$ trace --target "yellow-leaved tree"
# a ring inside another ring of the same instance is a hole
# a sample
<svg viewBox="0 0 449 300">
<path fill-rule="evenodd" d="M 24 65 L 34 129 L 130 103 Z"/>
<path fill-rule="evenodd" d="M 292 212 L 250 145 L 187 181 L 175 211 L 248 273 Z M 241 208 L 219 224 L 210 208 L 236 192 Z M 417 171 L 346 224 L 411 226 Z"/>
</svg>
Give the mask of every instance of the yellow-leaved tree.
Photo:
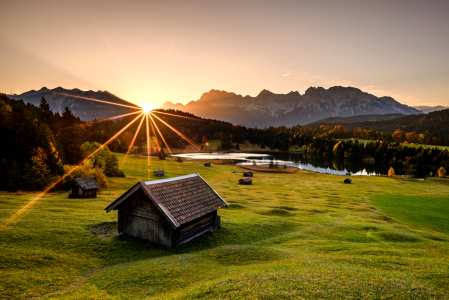
<svg viewBox="0 0 449 300">
<path fill-rule="evenodd" d="M 395 175 L 395 171 L 394 171 L 393 167 L 391 167 L 388 172 L 388 176 L 391 177 Z"/>
<path fill-rule="evenodd" d="M 440 177 L 446 177 L 446 169 L 443 167 L 441 167 L 438 171 L 439 178 Z"/>
</svg>

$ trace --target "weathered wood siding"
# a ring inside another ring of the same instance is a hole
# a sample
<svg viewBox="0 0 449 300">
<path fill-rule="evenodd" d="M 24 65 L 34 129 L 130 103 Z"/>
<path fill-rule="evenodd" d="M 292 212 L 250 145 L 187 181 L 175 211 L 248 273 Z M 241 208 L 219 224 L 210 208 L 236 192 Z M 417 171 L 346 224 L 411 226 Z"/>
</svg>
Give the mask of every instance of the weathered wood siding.
<svg viewBox="0 0 449 300">
<path fill-rule="evenodd" d="M 147 240 L 170 247 L 172 247 L 173 231 L 170 225 L 161 214 L 150 200 L 139 189 L 132 197 L 134 198 L 122 204 L 119 209 L 119 233 L 124 233 L 129 235 Z"/>
<path fill-rule="evenodd" d="M 202 234 L 216 229 L 216 219 L 217 211 L 211 213 L 181 226 L 176 232 L 176 244 L 179 245 L 185 243 Z"/>
</svg>

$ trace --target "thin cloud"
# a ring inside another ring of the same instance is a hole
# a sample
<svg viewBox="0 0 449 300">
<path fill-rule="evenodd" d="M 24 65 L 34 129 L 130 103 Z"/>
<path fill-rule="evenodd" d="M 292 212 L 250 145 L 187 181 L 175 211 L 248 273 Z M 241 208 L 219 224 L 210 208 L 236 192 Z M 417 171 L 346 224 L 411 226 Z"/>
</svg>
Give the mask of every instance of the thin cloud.
<svg viewBox="0 0 449 300">
<path fill-rule="evenodd" d="M 162 91 L 163 88 L 161 88 L 157 91 Z"/>
<path fill-rule="evenodd" d="M 290 75 L 290 73 L 287 73 L 281 76 L 286 77 Z"/>
</svg>

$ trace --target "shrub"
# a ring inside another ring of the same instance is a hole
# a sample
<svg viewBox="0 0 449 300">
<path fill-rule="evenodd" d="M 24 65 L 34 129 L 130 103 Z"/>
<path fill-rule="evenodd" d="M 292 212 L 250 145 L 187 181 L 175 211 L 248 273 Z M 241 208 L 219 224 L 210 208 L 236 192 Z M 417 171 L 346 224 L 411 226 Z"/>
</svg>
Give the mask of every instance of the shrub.
<svg viewBox="0 0 449 300">
<path fill-rule="evenodd" d="M 391 177 L 393 177 L 395 175 L 395 171 L 394 171 L 393 167 L 391 167 L 388 172 L 388 176 Z"/>
<path fill-rule="evenodd" d="M 182 158 L 178 156 L 177 158 L 176 156 L 176 162 L 182 162 Z"/>
<path fill-rule="evenodd" d="M 438 176 L 441 177 L 446 177 L 446 169 L 442 166 L 438 171 Z"/>
<path fill-rule="evenodd" d="M 92 162 L 88 162 L 83 165 L 78 166 L 68 165 L 64 165 L 64 174 L 66 174 L 70 171 L 73 171 L 69 175 L 64 178 L 61 183 L 57 188 L 65 190 L 69 189 L 71 184 L 74 180 L 76 178 L 89 177 L 93 177 L 96 181 L 99 187 L 103 188 L 107 186 L 107 178 L 102 169 L 98 167 L 93 167 Z"/>
</svg>

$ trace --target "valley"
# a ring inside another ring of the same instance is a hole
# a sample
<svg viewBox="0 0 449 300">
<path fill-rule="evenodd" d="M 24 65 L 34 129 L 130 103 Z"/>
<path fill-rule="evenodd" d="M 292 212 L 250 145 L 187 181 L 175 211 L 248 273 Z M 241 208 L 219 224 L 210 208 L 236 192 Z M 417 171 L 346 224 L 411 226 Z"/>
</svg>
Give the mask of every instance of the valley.
<svg viewBox="0 0 449 300">
<path fill-rule="evenodd" d="M 435 186 L 428 181 L 418 184 L 412 184 L 385 177 L 355 176 L 352 184 L 343 184 L 344 176 L 320 174 L 301 170 L 291 174 L 255 173 L 253 185 L 243 186 L 236 184 L 242 172 L 239 167 L 228 165 L 213 165 L 207 169 L 198 161 L 178 162 L 151 157 L 151 171 L 146 168 L 147 160 L 145 156 L 131 156 L 119 166 L 126 174 L 127 178 L 109 178 L 109 186 L 101 191 L 96 199 L 67 199 L 67 192 L 48 193 L 1 232 L 0 239 L 3 274 L 0 285 L 2 296 L 6 298 L 75 299 L 221 299 L 238 298 L 244 299 L 302 298 L 315 299 L 376 298 L 398 299 L 425 298 L 443 299 L 449 297 L 448 279 L 449 236 L 445 227 L 449 219 L 444 211 L 448 205 L 449 187 L 442 185 Z M 106 214 L 104 208 L 139 180 L 153 179 L 152 172 L 156 169 L 164 169 L 168 178 L 197 172 L 229 203 L 229 208 L 219 210 L 223 228 L 195 239 L 190 243 L 171 249 L 131 237 L 117 235 L 117 213 Z M 0 216 L 2 222 L 34 197 L 33 193 L 2 193 Z M 424 217 L 415 215 L 416 208 L 425 211 Z M 439 217 L 434 221 L 425 219 L 425 214 Z M 124 155 L 116 153 L 119 161 L 123 162 Z"/>
</svg>

